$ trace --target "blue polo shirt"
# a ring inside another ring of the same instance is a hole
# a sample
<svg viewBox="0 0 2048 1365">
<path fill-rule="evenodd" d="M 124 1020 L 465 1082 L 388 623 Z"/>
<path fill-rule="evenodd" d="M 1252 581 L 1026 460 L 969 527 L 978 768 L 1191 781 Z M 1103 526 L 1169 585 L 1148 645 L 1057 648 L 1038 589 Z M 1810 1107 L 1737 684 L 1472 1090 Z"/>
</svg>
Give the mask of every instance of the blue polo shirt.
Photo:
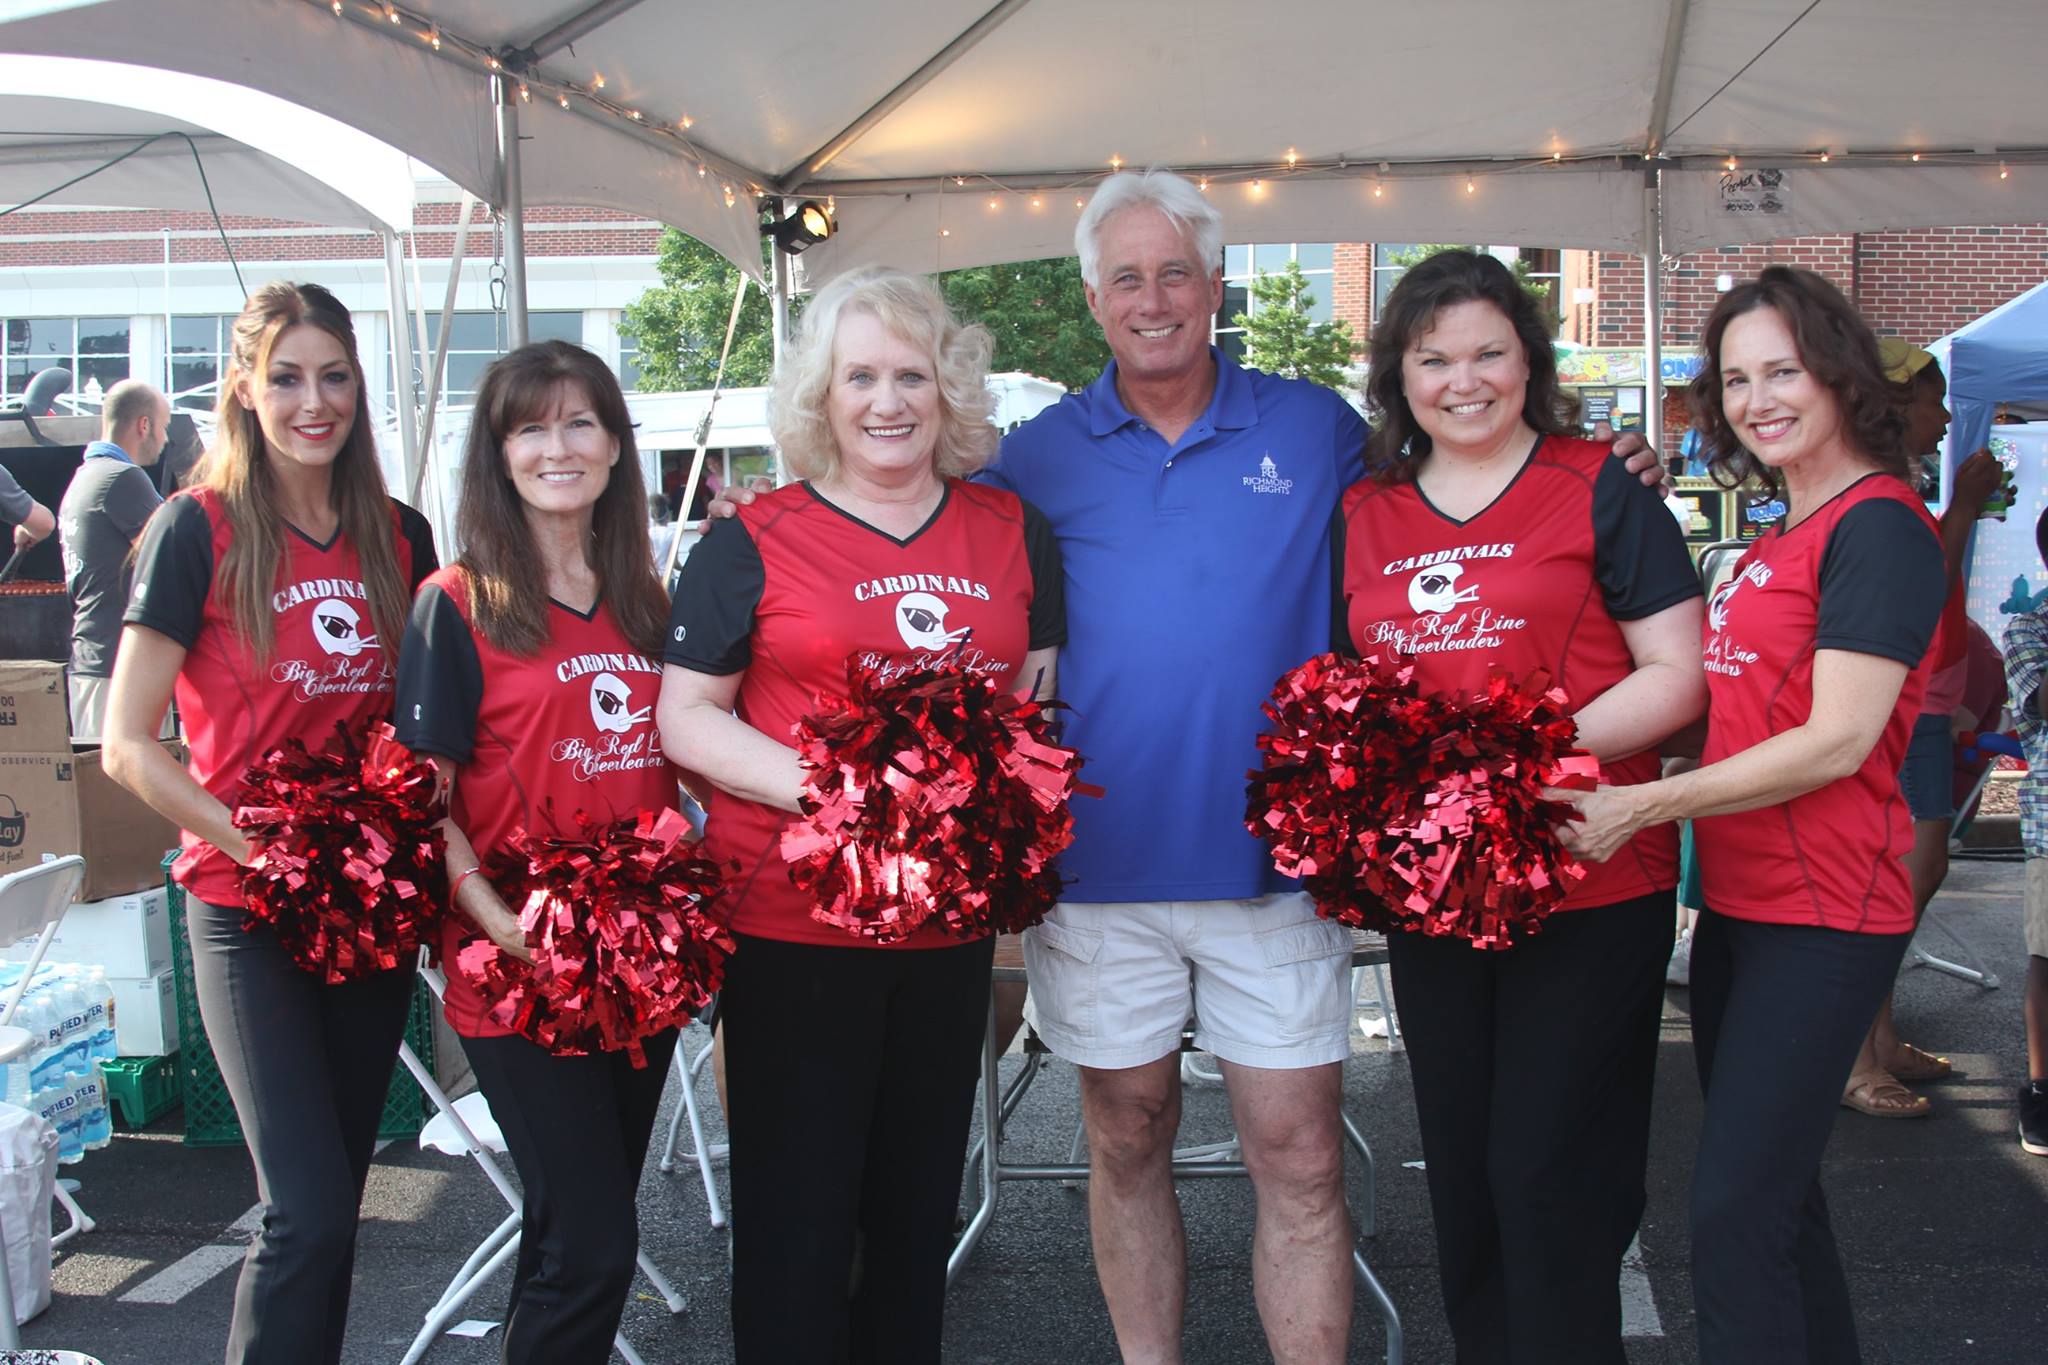
<svg viewBox="0 0 2048 1365">
<path fill-rule="evenodd" d="M 1324 387 L 1243 368 L 1213 349 L 1218 381 L 1208 410 L 1172 445 L 1124 407 L 1117 393 L 1115 362 L 1087 390 L 1066 397 L 1007 436 L 985 477 L 1041 508 L 1060 542 L 1066 575 L 1068 639 L 1060 658 L 1059 695 L 1074 708 L 1066 721 L 1065 739 L 1087 757 L 1086 779 L 1105 787 L 1104 798 L 1074 800 L 1075 842 L 1062 861 L 1067 899 L 1092 902 L 1241 899 L 1297 885 L 1273 873 L 1266 849 L 1243 828 L 1247 771 L 1259 763 L 1260 707 L 1280 674 L 1330 646 L 1330 524 L 1342 491 L 1361 476 L 1366 424 L 1338 394 Z"/>
</svg>

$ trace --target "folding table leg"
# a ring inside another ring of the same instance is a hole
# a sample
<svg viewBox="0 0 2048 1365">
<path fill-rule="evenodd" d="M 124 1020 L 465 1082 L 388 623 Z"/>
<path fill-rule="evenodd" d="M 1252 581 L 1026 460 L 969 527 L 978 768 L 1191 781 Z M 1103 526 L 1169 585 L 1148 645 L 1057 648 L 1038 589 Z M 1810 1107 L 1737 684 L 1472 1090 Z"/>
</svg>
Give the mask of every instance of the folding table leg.
<svg viewBox="0 0 2048 1365">
<path fill-rule="evenodd" d="M 1402 1365 L 1405 1350 L 1404 1335 L 1399 1314 L 1391 1298 L 1372 1271 L 1361 1251 L 1354 1248 L 1353 1259 L 1355 1273 L 1368 1294 L 1373 1300 L 1383 1320 L 1387 1341 L 1386 1359 L 1389 1365 Z"/>
</svg>

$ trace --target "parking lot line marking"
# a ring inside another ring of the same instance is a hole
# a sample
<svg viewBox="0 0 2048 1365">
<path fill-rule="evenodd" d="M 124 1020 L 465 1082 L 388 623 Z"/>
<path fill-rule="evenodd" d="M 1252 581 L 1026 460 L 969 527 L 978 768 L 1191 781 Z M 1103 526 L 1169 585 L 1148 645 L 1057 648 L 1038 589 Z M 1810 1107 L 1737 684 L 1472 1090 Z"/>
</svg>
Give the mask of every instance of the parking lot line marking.
<svg viewBox="0 0 2048 1365">
<path fill-rule="evenodd" d="M 1624 1337 L 1661 1337 L 1665 1335 L 1643 1259 L 1639 1237 L 1632 1241 L 1623 1258 L 1619 1285 L 1621 1300 Z"/>
<path fill-rule="evenodd" d="M 246 1254 L 249 1240 L 261 1229 L 263 1206 L 257 1203 L 228 1225 L 221 1235 L 226 1240 L 201 1246 L 121 1296 L 120 1303 L 173 1305 L 227 1268 L 239 1263 Z"/>
</svg>

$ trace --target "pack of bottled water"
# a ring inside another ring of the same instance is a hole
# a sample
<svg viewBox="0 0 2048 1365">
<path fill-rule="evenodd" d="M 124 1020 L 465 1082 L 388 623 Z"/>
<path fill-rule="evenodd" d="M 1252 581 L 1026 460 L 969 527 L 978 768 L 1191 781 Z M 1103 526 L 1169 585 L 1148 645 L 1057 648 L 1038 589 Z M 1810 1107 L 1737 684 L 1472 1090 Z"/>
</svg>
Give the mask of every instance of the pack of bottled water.
<svg viewBox="0 0 2048 1365">
<path fill-rule="evenodd" d="M 114 997 L 103 970 L 95 966 L 44 963 L 37 969 L 12 1021 L 37 1039 L 30 1051 L 5 1066 L 4 1101 L 42 1115 L 59 1133 L 59 1161 L 76 1162 L 88 1151 L 106 1147 L 112 1138 L 111 1112 L 101 1064 L 116 1057 Z M 0 963 L 0 1002 L 20 983 L 23 964 Z"/>
</svg>

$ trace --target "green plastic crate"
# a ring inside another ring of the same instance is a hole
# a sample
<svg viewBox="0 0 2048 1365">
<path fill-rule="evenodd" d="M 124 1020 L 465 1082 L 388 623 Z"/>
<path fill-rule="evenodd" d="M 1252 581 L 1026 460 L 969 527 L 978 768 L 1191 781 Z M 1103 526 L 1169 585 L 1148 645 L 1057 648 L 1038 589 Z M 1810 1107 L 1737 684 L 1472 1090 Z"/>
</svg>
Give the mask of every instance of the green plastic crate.
<svg viewBox="0 0 2048 1365">
<path fill-rule="evenodd" d="M 123 1057 L 101 1062 L 106 1090 L 120 1127 L 131 1130 L 147 1127 L 180 1102 L 181 1084 L 177 1053 L 168 1056 L 150 1057 Z"/>
<path fill-rule="evenodd" d="M 185 1117 L 185 1145 L 203 1147 L 241 1145 L 244 1135 L 203 1027 L 194 984 L 183 888 L 167 877 L 174 855 L 165 859 L 180 1039 L 179 1055 Z M 432 1107 L 406 1068 L 396 1065 L 378 1131 L 380 1140 L 417 1137 Z M 430 1073 L 434 1067 L 433 1028 L 435 1002 L 424 982 L 418 981 L 403 1037 Z"/>
</svg>

